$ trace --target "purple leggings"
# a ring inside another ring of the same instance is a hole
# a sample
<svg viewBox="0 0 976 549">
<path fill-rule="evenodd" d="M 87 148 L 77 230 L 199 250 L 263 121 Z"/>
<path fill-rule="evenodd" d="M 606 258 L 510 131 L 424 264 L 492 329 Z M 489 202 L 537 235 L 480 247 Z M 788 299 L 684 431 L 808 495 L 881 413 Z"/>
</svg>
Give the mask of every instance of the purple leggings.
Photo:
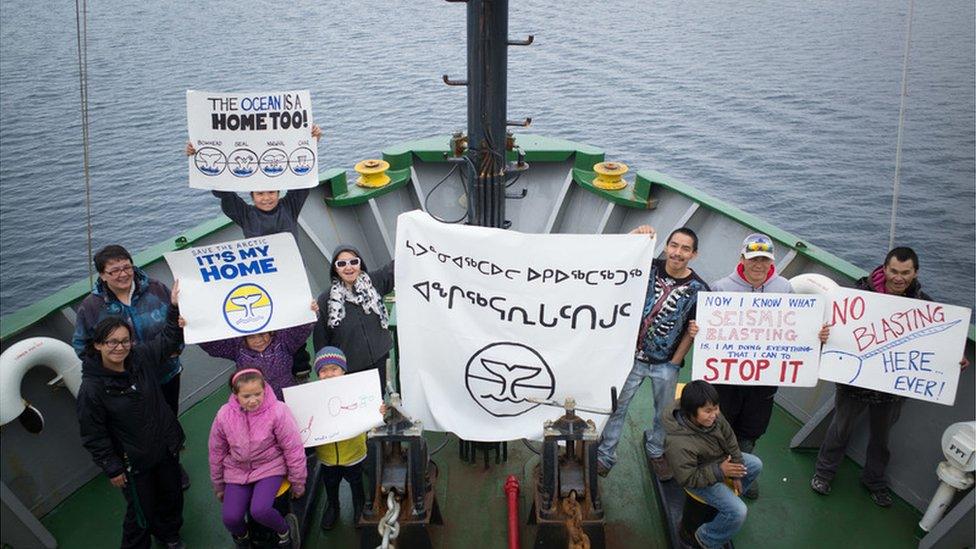
<svg viewBox="0 0 976 549">
<path fill-rule="evenodd" d="M 254 483 L 244 485 L 227 483 L 225 488 L 222 512 L 222 519 L 226 528 L 235 536 L 243 536 L 246 532 L 245 512 L 249 512 L 252 519 L 278 533 L 286 533 L 288 529 L 287 523 L 279 512 L 273 508 L 274 499 L 284 477 L 279 475 L 262 479 Z"/>
</svg>

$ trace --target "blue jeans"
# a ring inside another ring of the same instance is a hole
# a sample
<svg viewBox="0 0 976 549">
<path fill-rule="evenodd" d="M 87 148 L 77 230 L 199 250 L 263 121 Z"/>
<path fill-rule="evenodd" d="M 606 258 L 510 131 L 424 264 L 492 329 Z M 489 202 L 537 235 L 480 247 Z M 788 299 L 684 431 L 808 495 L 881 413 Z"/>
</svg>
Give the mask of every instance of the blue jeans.
<svg viewBox="0 0 976 549">
<path fill-rule="evenodd" d="M 654 406 L 653 428 L 645 431 L 645 451 L 647 456 L 656 458 L 663 456 L 665 434 L 661 418 L 661 414 L 664 408 L 673 401 L 680 366 L 669 363 L 649 364 L 636 360 L 631 371 L 619 393 L 617 410 L 609 418 L 604 428 L 598 451 L 598 462 L 609 470 L 616 462 L 616 450 L 627 414 L 629 403 L 646 377 L 650 379 L 652 383 Z"/>
<path fill-rule="evenodd" d="M 719 511 L 714 520 L 699 527 L 696 533 L 699 542 L 708 548 L 721 547 L 731 539 L 740 529 L 746 519 L 747 507 L 740 497 L 736 495 L 731 488 L 722 481 L 703 488 L 688 488 L 688 491 L 704 500 Z M 743 462 L 747 470 L 746 476 L 741 479 L 742 491 L 744 494 L 762 471 L 762 462 L 757 456 L 743 452 Z"/>
</svg>

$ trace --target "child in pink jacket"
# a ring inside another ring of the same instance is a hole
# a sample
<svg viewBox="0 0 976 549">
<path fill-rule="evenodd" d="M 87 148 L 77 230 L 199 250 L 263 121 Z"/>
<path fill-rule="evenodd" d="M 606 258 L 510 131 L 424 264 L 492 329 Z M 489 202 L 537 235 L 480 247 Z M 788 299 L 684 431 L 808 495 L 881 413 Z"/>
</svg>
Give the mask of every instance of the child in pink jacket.
<svg viewBox="0 0 976 549">
<path fill-rule="evenodd" d="M 261 371 L 251 367 L 234 373 L 230 382 L 233 393 L 216 415 L 209 438 L 209 463 L 216 497 L 223 502 L 222 519 L 238 547 L 249 547 L 249 542 L 244 514 L 249 511 L 252 519 L 279 533 L 279 547 L 291 547 L 291 535 L 287 521 L 272 505 L 283 479 L 287 478 L 291 485 L 292 497 L 299 498 L 304 492 L 307 473 L 304 449 L 297 425 L 289 409 L 267 388 Z"/>
</svg>

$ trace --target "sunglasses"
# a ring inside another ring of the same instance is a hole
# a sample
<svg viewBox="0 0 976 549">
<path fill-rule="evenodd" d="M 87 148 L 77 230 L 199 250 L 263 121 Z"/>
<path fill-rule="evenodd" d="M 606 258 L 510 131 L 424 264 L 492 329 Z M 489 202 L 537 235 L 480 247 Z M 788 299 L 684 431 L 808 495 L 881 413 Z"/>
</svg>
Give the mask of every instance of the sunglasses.
<svg viewBox="0 0 976 549">
<path fill-rule="evenodd" d="M 359 266 L 361 262 L 359 258 L 354 258 L 347 260 L 336 260 L 334 265 L 338 268 L 344 268 L 347 264 L 354 267 Z"/>
<path fill-rule="evenodd" d="M 772 250 L 772 244 L 763 242 L 754 242 L 747 245 L 747 250 L 751 252 L 760 251 L 764 251 L 764 252 Z"/>
</svg>

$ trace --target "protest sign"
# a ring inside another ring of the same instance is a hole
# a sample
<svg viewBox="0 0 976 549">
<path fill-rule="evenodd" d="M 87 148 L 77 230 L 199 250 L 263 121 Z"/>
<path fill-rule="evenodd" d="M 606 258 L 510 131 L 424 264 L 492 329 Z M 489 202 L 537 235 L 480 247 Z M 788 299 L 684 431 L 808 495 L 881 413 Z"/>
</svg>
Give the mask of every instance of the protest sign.
<svg viewBox="0 0 976 549">
<path fill-rule="evenodd" d="M 310 133 L 313 125 L 310 96 L 308 90 L 241 94 L 191 91 L 187 92 L 187 117 L 190 142 L 197 151 L 188 160 L 190 188 L 245 192 L 315 187 L 318 182 L 318 163 L 316 142 Z"/>
<path fill-rule="evenodd" d="M 810 387 L 817 385 L 820 348 L 818 333 L 821 328 L 825 301 L 822 296 L 772 293 L 699 292 L 697 305 L 698 333 L 695 339 L 692 378 L 719 384 Z"/>
<path fill-rule="evenodd" d="M 831 294 L 832 325 L 830 336 L 822 351 L 820 379 L 862 387 L 906 397 L 949 405 L 954 403 L 960 370 L 959 361 L 964 352 L 971 310 L 967 308 L 871 292 L 840 288 Z"/>
<path fill-rule="evenodd" d="M 198 247 L 164 254 L 174 277 L 180 279 L 180 311 L 186 322 L 184 341 L 190 344 L 270 331 L 314 322 L 317 318 L 310 308 L 312 299 L 309 283 L 299 251 L 291 232 Z"/>
<path fill-rule="evenodd" d="M 580 406 L 610 409 L 610 386 L 621 388 L 630 370 L 647 287 L 654 240 L 646 235 L 541 235 L 440 223 L 421 211 L 413 211 L 398 217 L 396 252 L 396 284 L 402 396 L 405 409 L 428 429 L 453 432 L 465 440 L 500 441 L 522 438 L 541 439 L 544 421 L 559 417 L 563 410 L 531 402 L 530 398 L 560 401 L 572 396 Z M 608 416 L 577 412 L 601 429 Z"/>
<path fill-rule="evenodd" d="M 309 447 L 343 440 L 359 435 L 383 423 L 380 407 L 383 401 L 380 386 L 378 369 L 370 369 L 365 371 L 283 388 L 284 399 L 298 424 L 304 447 Z"/>
</svg>

